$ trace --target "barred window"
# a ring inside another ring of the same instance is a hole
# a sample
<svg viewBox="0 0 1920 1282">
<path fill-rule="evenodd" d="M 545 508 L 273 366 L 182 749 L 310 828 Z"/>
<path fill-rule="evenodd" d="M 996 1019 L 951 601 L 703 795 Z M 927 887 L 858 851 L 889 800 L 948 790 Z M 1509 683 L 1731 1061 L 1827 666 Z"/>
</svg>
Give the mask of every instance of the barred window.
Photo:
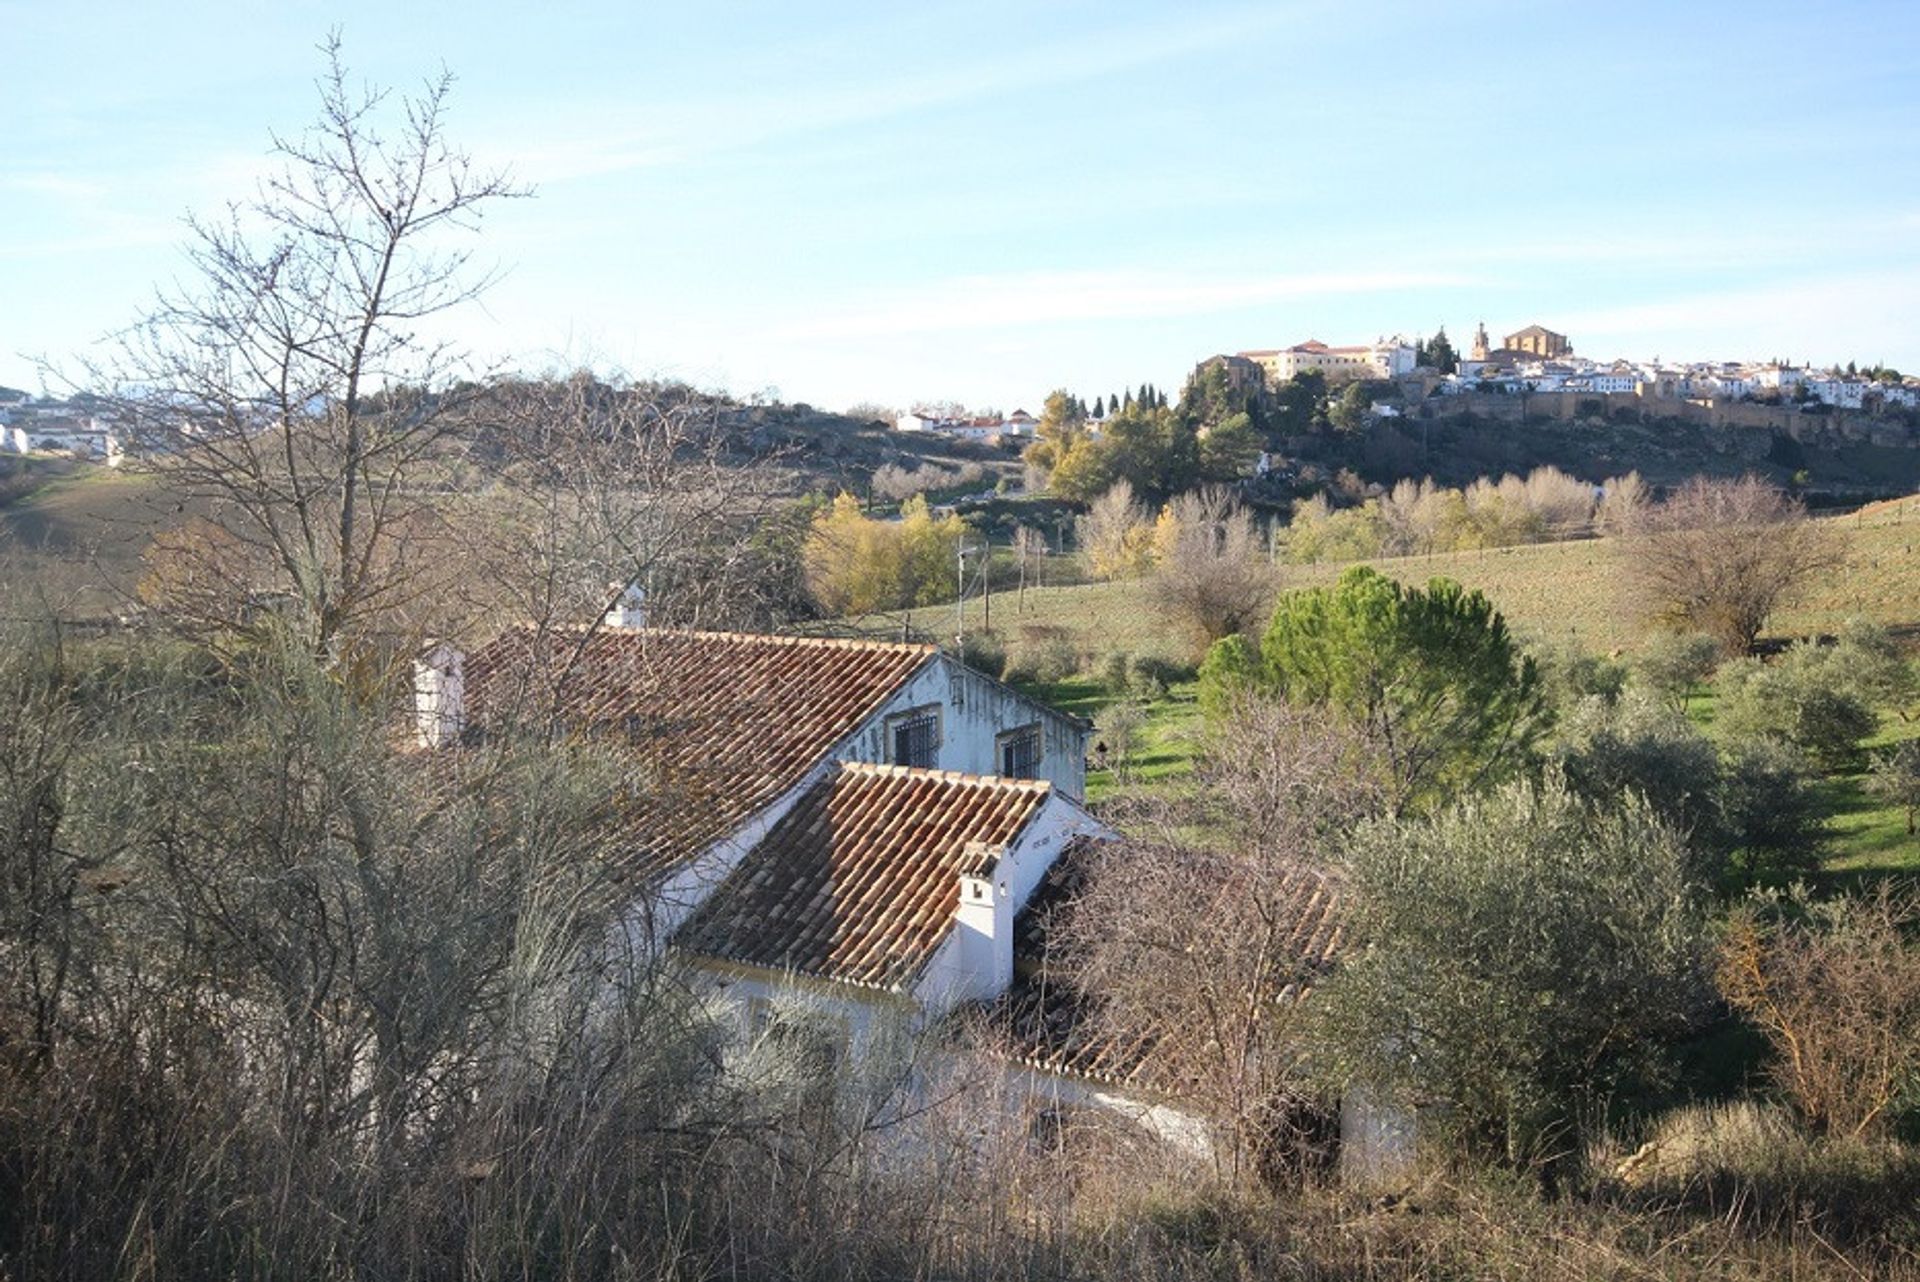
<svg viewBox="0 0 1920 1282">
<path fill-rule="evenodd" d="M 930 708 L 907 714 L 895 720 L 891 726 L 891 757 L 894 764 L 929 769 L 937 766 L 939 749 L 939 719 L 937 710 Z"/>
<path fill-rule="evenodd" d="M 1001 735 L 998 740 L 999 774 L 1006 777 L 1027 779 L 1038 777 L 1042 755 L 1042 734 L 1040 725 L 1031 725 Z"/>
</svg>

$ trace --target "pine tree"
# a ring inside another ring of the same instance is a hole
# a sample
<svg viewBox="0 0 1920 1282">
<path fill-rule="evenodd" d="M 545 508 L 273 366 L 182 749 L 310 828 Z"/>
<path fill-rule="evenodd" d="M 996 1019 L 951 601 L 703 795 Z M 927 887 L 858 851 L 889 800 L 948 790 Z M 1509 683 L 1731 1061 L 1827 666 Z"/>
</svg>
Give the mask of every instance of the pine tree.
<svg viewBox="0 0 1920 1282">
<path fill-rule="evenodd" d="M 1096 419 L 1104 419 L 1105 415 L 1104 400 L 1097 395 L 1092 410 L 1092 417 Z"/>
</svg>

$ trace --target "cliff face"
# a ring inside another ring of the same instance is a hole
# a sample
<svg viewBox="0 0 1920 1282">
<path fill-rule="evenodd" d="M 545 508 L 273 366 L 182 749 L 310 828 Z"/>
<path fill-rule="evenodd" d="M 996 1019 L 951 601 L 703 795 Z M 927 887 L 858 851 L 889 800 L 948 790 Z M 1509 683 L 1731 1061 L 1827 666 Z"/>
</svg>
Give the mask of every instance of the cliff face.
<svg viewBox="0 0 1920 1282">
<path fill-rule="evenodd" d="M 1289 456 L 1356 470 L 1367 480 L 1387 484 L 1401 478 L 1427 476 L 1451 485 L 1549 464 L 1594 482 L 1635 470 L 1654 484 L 1670 484 L 1698 474 L 1731 476 L 1753 471 L 1783 484 L 1794 483 L 1815 503 L 1850 503 L 1920 490 L 1920 430 L 1903 419 L 1845 412 L 1805 413 L 1786 407 L 1747 404 L 1709 406 L 1638 398 L 1538 394 L 1524 397 L 1485 395 L 1430 400 L 1406 406 L 1405 417 L 1377 421 L 1356 438 L 1322 435 L 1289 438 L 1281 445 Z"/>
</svg>

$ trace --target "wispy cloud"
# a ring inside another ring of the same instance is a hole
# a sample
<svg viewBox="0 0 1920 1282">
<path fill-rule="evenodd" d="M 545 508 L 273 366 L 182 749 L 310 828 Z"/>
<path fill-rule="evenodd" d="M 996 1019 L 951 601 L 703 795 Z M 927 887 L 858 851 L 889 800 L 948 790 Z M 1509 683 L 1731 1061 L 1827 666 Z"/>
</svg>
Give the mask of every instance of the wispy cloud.
<svg viewBox="0 0 1920 1282">
<path fill-rule="evenodd" d="M 780 341 L 836 339 L 933 332 L 1003 330 L 1072 321 L 1134 319 L 1193 315 L 1242 309 L 1281 301 L 1359 293 L 1391 293 L 1468 285 L 1471 279 L 1455 273 L 1390 271 L 1291 274 L 1243 277 L 1129 271 L 1049 272 L 959 277 L 779 327 L 773 336 Z"/>
<path fill-rule="evenodd" d="M 1072 85 L 1228 46 L 1298 20 L 1293 6 L 1266 6 L 1087 34 L 1070 45 L 1046 44 L 970 63 L 936 60 L 849 83 L 806 81 L 767 84 L 700 101 L 604 108 L 584 103 L 569 109 L 569 120 L 540 122 L 541 137 L 507 134 L 489 150 L 511 162 L 518 174 L 534 182 L 551 183 L 677 163 L 814 132 L 877 123 L 933 108 L 1013 93 L 1060 90 Z"/>
<path fill-rule="evenodd" d="M 1701 292 L 1639 304 L 1572 312 L 1560 318 L 1569 332 L 1593 336 L 1586 345 L 1638 356 L 1663 351 L 1695 356 L 1728 355 L 1746 356 L 1788 355 L 1798 359 L 1828 360 L 1858 357 L 1877 359 L 1896 353 L 1910 343 L 1913 298 L 1920 295 L 1920 266 L 1864 274 L 1791 279 L 1749 288 Z M 1818 351 L 1805 350 L 1810 342 L 1820 345 Z"/>
</svg>

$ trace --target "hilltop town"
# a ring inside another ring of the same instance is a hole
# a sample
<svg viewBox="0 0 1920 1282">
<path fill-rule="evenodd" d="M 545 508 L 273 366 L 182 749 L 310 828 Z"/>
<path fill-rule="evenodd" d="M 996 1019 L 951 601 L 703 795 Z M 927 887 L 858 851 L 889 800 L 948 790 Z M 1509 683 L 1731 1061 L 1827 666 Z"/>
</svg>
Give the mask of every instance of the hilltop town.
<svg viewBox="0 0 1920 1282">
<path fill-rule="evenodd" d="M 1534 323 L 1503 337 L 1496 348 L 1481 322 L 1466 353 L 1454 353 L 1443 328 L 1430 344 L 1397 337 L 1362 345 L 1332 347 L 1313 339 L 1286 348 L 1244 351 L 1218 358 L 1243 373 L 1252 365 L 1274 386 L 1305 372 L 1318 372 L 1332 384 L 1362 379 L 1394 380 L 1419 377 L 1425 394 L 1458 395 L 1477 391 L 1582 393 L 1593 395 L 1631 394 L 1652 400 L 1735 401 L 1816 403 L 1834 408 L 1874 411 L 1920 407 L 1920 380 L 1890 369 L 1816 368 L 1777 361 L 1668 361 L 1596 360 L 1576 354 L 1569 337 Z"/>
</svg>

